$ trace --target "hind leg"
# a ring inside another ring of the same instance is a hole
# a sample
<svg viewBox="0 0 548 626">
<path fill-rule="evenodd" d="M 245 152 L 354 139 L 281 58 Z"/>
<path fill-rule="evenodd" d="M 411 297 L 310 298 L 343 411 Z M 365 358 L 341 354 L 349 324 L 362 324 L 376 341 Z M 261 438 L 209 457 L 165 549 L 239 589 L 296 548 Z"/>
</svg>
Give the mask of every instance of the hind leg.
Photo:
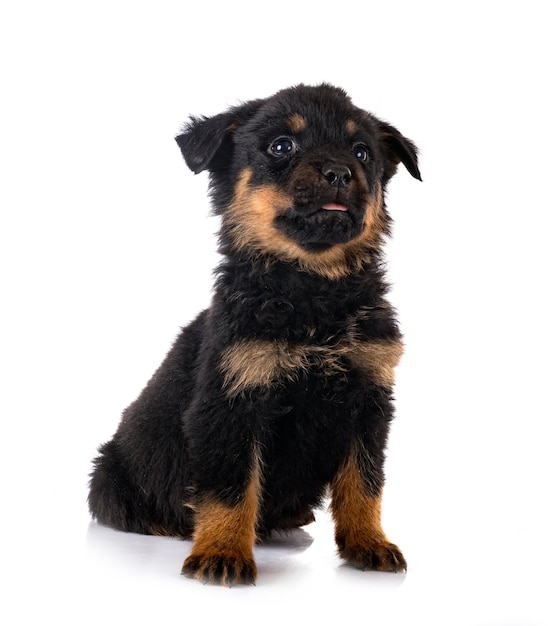
<svg viewBox="0 0 548 626">
<path fill-rule="evenodd" d="M 289 530 L 299 528 L 310 524 L 315 522 L 315 516 L 312 508 L 308 508 L 293 516 L 282 519 L 276 527 L 280 530 Z"/>
<path fill-rule="evenodd" d="M 123 467 L 122 459 L 115 441 L 113 439 L 99 448 L 99 455 L 94 461 L 94 469 L 91 475 L 88 504 L 91 515 L 102 523 L 127 532 L 148 533 L 143 520 L 135 514 L 143 505 L 142 499 L 130 482 Z"/>
<path fill-rule="evenodd" d="M 192 512 L 183 505 L 189 500 L 188 488 L 192 481 L 187 469 L 186 444 L 181 417 L 192 398 L 196 384 L 194 363 L 201 341 L 204 312 L 182 331 L 163 362 L 136 400 L 125 410 L 117 431 L 112 440 L 101 447 L 91 477 L 88 501 L 91 514 L 101 522 L 121 530 L 149 534 L 191 536 L 193 519 Z"/>
<path fill-rule="evenodd" d="M 183 498 L 173 497 L 179 504 L 176 510 L 165 501 L 162 509 L 150 498 L 146 496 L 145 490 L 129 478 L 115 438 L 100 448 L 100 455 L 94 460 L 95 468 L 91 476 L 88 503 L 92 516 L 102 523 L 122 531 L 156 535 L 189 537 L 192 533 L 192 513 L 184 508 L 182 502 Z"/>
</svg>

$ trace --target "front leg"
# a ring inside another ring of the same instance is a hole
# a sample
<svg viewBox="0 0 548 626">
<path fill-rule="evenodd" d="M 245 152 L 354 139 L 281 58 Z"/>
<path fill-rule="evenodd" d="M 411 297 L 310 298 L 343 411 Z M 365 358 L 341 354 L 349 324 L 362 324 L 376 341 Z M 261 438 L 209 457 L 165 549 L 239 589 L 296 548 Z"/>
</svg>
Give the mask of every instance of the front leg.
<svg viewBox="0 0 548 626">
<path fill-rule="evenodd" d="M 335 537 L 340 556 L 349 563 L 363 570 L 371 570 L 399 572 L 407 570 L 407 564 L 399 548 L 388 540 L 381 526 L 381 491 L 370 489 L 367 484 L 365 463 L 360 462 L 359 453 L 354 449 L 341 466 L 332 483 L 332 495 L 331 508 L 335 523 Z"/>
<path fill-rule="evenodd" d="M 206 583 L 213 582 L 228 586 L 239 583 L 254 583 L 257 573 L 253 555 L 261 496 L 261 463 L 254 428 L 256 417 L 242 398 L 227 398 L 220 379 L 214 376 L 214 368 L 208 368 L 209 379 L 201 384 L 202 393 L 198 394 L 184 418 L 188 444 L 188 460 L 193 478 L 194 500 L 191 505 L 194 510 L 194 543 L 190 554 L 183 564 L 182 573 Z"/>
<path fill-rule="evenodd" d="M 200 499 L 196 507 L 194 541 L 191 553 L 184 562 L 182 573 L 187 576 L 196 578 L 205 583 L 214 582 L 229 586 L 239 583 L 254 583 L 257 571 L 253 556 L 253 548 L 256 538 L 255 531 L 258 513 L 260 486 L 258 465 L 250 471 L 249 482 L 239 502 L 227 504 L 221 501 L 218 496 L 209 495 Z"/>
</svg>

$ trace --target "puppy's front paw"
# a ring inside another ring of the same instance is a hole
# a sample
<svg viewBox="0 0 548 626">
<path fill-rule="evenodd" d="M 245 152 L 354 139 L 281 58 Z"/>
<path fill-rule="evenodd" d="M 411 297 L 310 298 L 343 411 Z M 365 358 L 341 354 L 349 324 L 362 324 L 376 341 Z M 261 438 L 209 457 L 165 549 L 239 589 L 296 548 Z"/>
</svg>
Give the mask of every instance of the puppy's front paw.
<svg viewBox="0 0 548 626">
<path fill-rule="evenodd" d="M 185 561 L 181 573 L 186 576 L 196 578 L 204 583 L 215 583 L 230 587 L 236 584 L 254 584 L 257 574 L 257 569 L 254 561 L 252 557 L 248 558 L 241 555 L 229 554 L 217 554 L 213 553 L 205 554 L 196 554 L 192 553 Z"/>
<path fill-rule="evenodd" d="M 360 545 L 340 545 L 344 542 L 339 542 L 339 553 L 341 557 L 349 563 L 362 570 L 371 570 L 391 572 L 402 572 L 407 570 L 407 563 L 400 550 L 396 545 L 391 543 L 386 540 L 373 540 L 360 543 Z"/>
</svg>

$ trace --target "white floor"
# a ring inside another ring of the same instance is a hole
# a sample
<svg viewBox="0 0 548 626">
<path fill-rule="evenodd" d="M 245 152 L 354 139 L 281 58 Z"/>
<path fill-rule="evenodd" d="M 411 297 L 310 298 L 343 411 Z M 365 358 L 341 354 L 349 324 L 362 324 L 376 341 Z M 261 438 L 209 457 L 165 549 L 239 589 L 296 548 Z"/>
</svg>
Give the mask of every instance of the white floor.
<svg viewBox="0 0 548 626">
<path fill-rule="evenodd" d="M 87 537 L 88 556 L 86 561 L 94 581 L 93 587 L 104 601 L 113 600 L 109 613 L 141 624 L 157 618 L 169 622 L 191 615 L 207 624 L 228 620 L 248 624 L 352 623 L 387 624 L 528 626 L 548 623 L 545 559 L 531 547 L 500 542 L 501 537 L 489 537 L 481 533 L 463 542 L 451 532 L 450 536 L 444 536 L 449 529 L 434 529 L 413 539 L 410 533 L 403 533 L 410 565 L 407 575 L 360 572 L 341 563 L 334 554 L 330 520 L 322 514 L 315 525 L 257 548 L 256 555 L 260 575 L 255 587 L 215 588 L 178 576 L 180 564 L 190 545 L 173 540 L 122 535 L 93 524 L 89 526 Z M 429 534 L 431 543 L 423 543 Z"/>
<path fill-rule="evenodd" d="M 278 536 L 255 550 L 260 575 L 255 586 L 236 586 L 229 589 L 200 583 L 178 574 L 191 542 L 117 532 L 90 521 L 83 505 L 85 489 L 69 491 L 59 490 L 50 495 L 40 492 L 46 485 L 37 484 L 35 519 L 16 524 L 4 536 L 3 566 L 4 574 L 2 610 L 10 619 L 3 624 L 26 625 L 52 620 L 60 624 L 148 625 L 196 623 L 237 623 L 246 624 L 359 623 L 392 626 L 408 623 L 429 626 L 544 626 L 548 624 L 547 579 L 546 515 L 538 507 L 538 517 L 473 488 L 468 499 L 461 494 L 425 493 L 423 487 L 398 499 L 390 488 L 385 513 L 387 533 L 402 547 L 409 562 L 408 574 L 361 572 L 341 563 L 335 553 L 331 520 L 326 512 L 319 510 L 316 523 L 286 536 Z M 28 494 L 21 513 L 31 514 L 33 494 Z M 52 496 L 53 511 L 42 508 L 40 502 Z M 483 505 L 478 510 L 478 499 L 483 499 Z"/>
</svg>

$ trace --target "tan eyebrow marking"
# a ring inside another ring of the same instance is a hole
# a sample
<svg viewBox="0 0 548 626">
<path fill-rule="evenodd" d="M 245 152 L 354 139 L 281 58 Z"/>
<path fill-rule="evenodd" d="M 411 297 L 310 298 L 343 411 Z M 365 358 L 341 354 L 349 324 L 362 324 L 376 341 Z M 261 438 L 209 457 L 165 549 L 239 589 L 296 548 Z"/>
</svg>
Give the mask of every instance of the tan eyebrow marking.
<svg viewBox="0 0 548 626">
<path fill-rule="evenodd" d="M 307 127 L 307 122 L 305 118 L 301 114 L 295 113 L 290 116 L 288 120 L 288 126 L 292 132 L 297 133 L 304 131 Z"/>
<path fill-rule="evenodd" d="M 358 125 L 354 120 L 350 119 L 348 120 L 347 120 L 345 124 L 345 128 L 347 132 L 350 136 L 353 136 L 357 133 L 358 129 Z"/>
</svg>

